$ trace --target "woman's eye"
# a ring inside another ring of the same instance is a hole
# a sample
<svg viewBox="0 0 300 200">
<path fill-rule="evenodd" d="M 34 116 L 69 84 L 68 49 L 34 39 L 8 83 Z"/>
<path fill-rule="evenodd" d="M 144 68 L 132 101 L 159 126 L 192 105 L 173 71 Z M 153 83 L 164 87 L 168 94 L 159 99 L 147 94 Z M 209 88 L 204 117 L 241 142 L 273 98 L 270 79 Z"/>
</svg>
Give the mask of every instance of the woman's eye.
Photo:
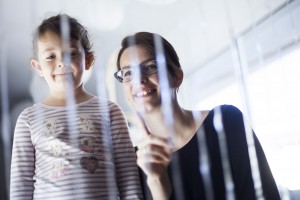
<svg viewBox="0 0 300 200">
<path fill-rule="evenodd" d="M 126 71 L 123 76 L 123 77 L 127 77 L 132 75 L 132 71 L 130 70 L 128 71 Z"/>
<path fill-rule="evenodd" d="M 150 70 L 156 69 L 158 67 L 154 64 L 149 65 L 144 67 L 145 69 L 145 70 L 149 71 Z"/>
</svg>

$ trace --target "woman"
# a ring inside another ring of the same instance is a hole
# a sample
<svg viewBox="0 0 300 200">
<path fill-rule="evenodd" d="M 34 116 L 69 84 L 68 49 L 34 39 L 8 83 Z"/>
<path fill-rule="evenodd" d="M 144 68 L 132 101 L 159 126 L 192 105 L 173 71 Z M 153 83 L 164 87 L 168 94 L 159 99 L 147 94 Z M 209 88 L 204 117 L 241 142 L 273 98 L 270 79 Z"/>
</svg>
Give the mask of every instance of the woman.
<svg viewBox="0 0 300 200">
<path fill-rule="evenodd" d="M 123 38 L 122 46 L 117 59 L 118 72 L 114 73 L 117 80 L 123 84 L 123 88 L 130 103 L 144 124 L 146 133 L 145 138 L 138 146 L 137 154 L 138 164 L 142 172 L 141 179 L 143 183 L 144 191 L 150 191 L 150 198 L 157 199 L 215 199 L 219 200 L 233 197 L 239 200 L 254 199 L 258 196 L 263 196 L 267 199 L 273 200 L 280 199 L 277 188 L 261 146 L 254 133 L 253 135 L 259 170 L 262 190 L 255 189 L 252 174 L 245 129 L 242 113 L 236 107 L 227 105 L 219 106 L 210 111 L 198 111 L 186 110 L 179 105 L 177 98 L 177 91 L 183 81 L 183 72 L 176 52 L 170 43 L 158 34 L 144 32 L 140 32 Z M 161 77 L 164 67 L 166 67 L 168 84 L 164 83 Z M 170 111 L 163 102 L 170 102 Z M 217 116 L 222 123 L 216 123 Z M 222 132 L 226 138 L 222 140 Z M 257 186 L 260 182 L 255 182 Z"/>
</svg>

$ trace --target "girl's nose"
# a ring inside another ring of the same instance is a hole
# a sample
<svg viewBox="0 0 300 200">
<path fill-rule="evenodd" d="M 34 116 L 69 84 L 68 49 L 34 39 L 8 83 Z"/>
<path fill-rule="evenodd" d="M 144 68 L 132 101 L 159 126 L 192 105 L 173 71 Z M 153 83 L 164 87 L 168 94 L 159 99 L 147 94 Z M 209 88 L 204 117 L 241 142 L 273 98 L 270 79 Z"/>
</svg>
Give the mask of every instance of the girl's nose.
<svg viewBox="0 0 300 200">
<path fill-rule="evenodd" d="M 57 67 L 60 68 L 64 67 L 64 63 L 61 61 L 60 61 L 57 63 Z"/>
<path fill-rule="evenodd" d="M 64 67 L 69 66 L 70 62 L 71 62 L 71 58 L 70 54 L 66 53 L 62 53 L 58 58 L 57 56 L 57 67 L 61 68 Z"/>
<path fill-rule="evenodd" d="M 56 67 L 59 68 L 63 67 L 64 63 L 63 62 L 63 58 L 61 57 L 57 57 L 56 60 Z"/>
</svg>

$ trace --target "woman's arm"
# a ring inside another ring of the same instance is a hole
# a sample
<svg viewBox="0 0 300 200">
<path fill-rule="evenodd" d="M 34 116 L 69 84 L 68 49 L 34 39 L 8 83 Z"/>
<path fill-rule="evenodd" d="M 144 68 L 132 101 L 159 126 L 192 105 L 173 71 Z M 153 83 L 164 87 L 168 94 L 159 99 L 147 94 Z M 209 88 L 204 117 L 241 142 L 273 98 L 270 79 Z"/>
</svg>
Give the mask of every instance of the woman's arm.
<svg viewBox="0 0 300 200">
<path fill-rule="evenodd" d="M 167 140 L 150 134 L 149 133 L 139 145 L 137 153 L 137 162 L 139 166 L 143 171 L 146 175 L 147 179 L 147 184 L 153 199 L 156 200 L 166 200 L 170 198 L 172 190 L 170 180 L 168 175 L 167 168 L 171 158 L 171 148 L 169 145 Z"/>
</svg>

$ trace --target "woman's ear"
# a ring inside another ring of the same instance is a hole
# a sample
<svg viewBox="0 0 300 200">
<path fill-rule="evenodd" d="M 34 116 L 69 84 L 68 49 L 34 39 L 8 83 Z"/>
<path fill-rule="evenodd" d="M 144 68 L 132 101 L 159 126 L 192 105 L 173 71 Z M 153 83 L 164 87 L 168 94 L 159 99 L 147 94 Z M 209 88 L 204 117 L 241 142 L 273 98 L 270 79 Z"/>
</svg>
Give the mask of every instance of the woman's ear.
<svg viewBox="0 0 300 200">
<path fill-rule="evenodd" d="M 174 78 L 173 79 L 173 87 L 178 88 L 182 83 L 184 74 L 183 73 L 182 69 L 178 68 L 179 69 L 176 69 Z"/>
<path fill-rule="evenodd" d="M 92 52 L 93 53 L 89 53 L 89 54 L 86 58 L 86 65 L 85 69 L 88 70 L 89 70 L 92 65 L 93 65 L 95 60 L 94 53 Z"/>
<path fill-rule="evenodd" d="M 43 73 L 41 69 L 41 67 L 38 61 L 34 59 L 31 60 L 31 65 L 33 69 L 37 72 L 39 76 L 43 77 Z"/>
</svg>

